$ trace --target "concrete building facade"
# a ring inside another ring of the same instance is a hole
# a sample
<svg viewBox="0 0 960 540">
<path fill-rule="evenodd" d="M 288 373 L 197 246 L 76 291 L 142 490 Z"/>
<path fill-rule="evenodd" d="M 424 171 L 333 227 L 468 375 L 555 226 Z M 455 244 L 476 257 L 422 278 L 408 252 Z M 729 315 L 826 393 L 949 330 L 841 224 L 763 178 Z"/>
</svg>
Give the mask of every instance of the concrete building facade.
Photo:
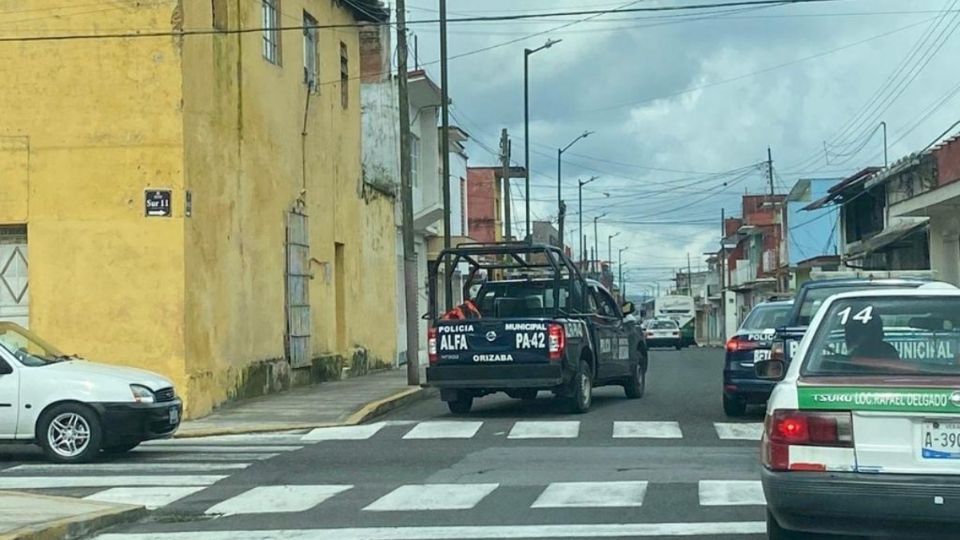
<svg viewBox="0 0 960 540">
<path fill-rule="evenodd" d="M 130 3 L 104 13 L 81 14 L 55 0 L 26 0 L 17 6 L 44 12 L 45 18 L 25 23 L 33 34 L 55 27 L 58 33 L 88 31 L 101 26 L 165 33 L 191 28 L 235 29 L 265 27 L 261 32 L 1 44 L 0 60 L 18 81 L 0 89 L 0 144 L 2 257 L 16 252 L 17 318 L 62 348 L 97 360 L 146 368 L 173 378 L 191 416 L 200 415 L 232 397 L 252 395 L 387 364 L 394 355 L 394 199 L 387 189 L 364 181 L 361 169 L 359 32 L 355 29 L 278 31 L 276 22 L 293 16 L 298 24 L 350 24 L 387 18 L 379 3 L 360 0 L 349 5 L 313 0 L 276 1 Z M 377 325 L 369 324 L 370 312 L 383 314 Z"/>
</svg>

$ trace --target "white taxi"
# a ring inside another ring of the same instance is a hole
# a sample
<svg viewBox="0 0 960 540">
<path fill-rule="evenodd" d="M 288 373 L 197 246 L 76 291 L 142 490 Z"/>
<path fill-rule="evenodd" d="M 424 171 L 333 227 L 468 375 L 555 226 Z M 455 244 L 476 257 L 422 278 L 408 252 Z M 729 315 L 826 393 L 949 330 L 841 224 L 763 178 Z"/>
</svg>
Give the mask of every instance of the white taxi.
<svg viewBox="0 0 960 540">
<path fill-rule="evenodd" d="M 762 442 L 762 483 L 767 502 L 769 539 L 809 538 L 818 534 L 847 534 L 904 538 L 916 537 L 957 538 L 960 533 L 960 299 L 960 289 L 934 283 L 911 290 L 895 289 L 853 292 L 833 296 L 820 308 L 789 367 L 777 356 L 757 364 L 757 375 L 781 380 L 769 399 Z"/>
</svg>

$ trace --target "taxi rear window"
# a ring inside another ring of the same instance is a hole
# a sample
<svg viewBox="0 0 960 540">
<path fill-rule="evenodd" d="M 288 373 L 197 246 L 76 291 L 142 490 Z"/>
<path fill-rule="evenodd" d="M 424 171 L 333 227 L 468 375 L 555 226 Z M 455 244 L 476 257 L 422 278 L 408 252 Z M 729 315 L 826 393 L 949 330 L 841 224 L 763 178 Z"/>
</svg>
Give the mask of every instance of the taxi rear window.
<svg viewBox="0 0 960 540">
<path fill-rule="evenodd" d="M 802 375 L 819 376 L 881 375 L 914 376 L 944 375 L 960 376 L 960 297 L 873 297 L 866 299 L 844 299 L 833 303 L 818 329 L 801 370 Z"/>
</svg>

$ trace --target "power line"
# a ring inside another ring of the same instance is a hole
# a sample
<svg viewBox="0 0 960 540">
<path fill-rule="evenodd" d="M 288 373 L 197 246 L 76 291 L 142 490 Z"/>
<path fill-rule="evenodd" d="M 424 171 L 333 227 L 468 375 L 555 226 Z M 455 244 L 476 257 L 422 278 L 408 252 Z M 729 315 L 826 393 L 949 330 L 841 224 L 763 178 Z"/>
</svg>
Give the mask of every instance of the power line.
<svg viewBox="0 0 960 540">
<path fill-rule="evenodd" d="M 843 124 L 831 138 L 832 144 L 850 144 L 850 138 L 851 130 L 855 131 L 863 124 L 863 120 L 871 116 L 871 110 L 884 96 L 928 41 L 939 26 L 945 19 L 950 9 L 954 8 L 958 0 L 954 0 L 951 4 L 944 7 L 937 16 L 917 23 L 922 24 L 932 22 L 930 26 L 913 45 L 897 66 L 887 77 L 873 94 L 857 111 L 847 122 Z M 786 167 L 791 169 L 808 167 L 819 160 L 820 152 L 819 149 L 806 158 L 792 163 Z M 854 141 L 860 137 L 854 136 Z"/>
<path fill-rule="evenodd" d="M 591 113 L 602 112 L 640 105 L 668 98 L 675 97 L 714 87 L 750 78 L 804 62 L 829 55 L 914 28 L 934 19 L 927 19 L 869 37 L 864 39 L 794 60 L 730 78 L 722 79 L 671 93 L 649 98 L 593 109 L 577 111 L 579 113 Z"/>
</svg>

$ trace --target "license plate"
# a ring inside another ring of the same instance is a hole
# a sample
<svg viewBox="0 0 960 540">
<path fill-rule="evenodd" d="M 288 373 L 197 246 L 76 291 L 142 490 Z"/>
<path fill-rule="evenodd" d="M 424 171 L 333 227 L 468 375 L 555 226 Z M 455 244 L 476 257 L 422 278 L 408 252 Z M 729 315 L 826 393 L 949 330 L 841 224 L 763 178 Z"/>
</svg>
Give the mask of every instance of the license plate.
<svg viewBox="0 0 960 540">
<path fill-rule="evenodd" d="M 179 421 L 179 411 L 177 407 L 174 407 L 170 409 L 169 416 L 169 420 L 170 424 L 177 424 Z"/>
<path fill-rule="evenodd" d="M 920 445 L 922 459 L 960 459 L 960 422 L 956 421 L 947 422 L 929 421 L 924 421 L 922 425 Z"/>
<path fill-rule="evenodd" d="M 771 350 L 754 350 L 754 362 L 759 362 L 769 360 L 771 357 Z"/>
</svg>

